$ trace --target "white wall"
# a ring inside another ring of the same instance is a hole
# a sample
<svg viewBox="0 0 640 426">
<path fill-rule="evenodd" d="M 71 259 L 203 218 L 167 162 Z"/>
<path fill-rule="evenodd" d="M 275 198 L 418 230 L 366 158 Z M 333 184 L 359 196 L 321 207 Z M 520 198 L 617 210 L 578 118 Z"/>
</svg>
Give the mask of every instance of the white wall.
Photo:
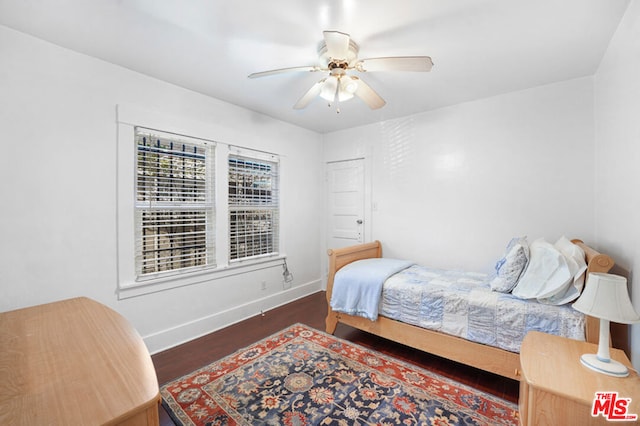
<svg viewBox="0 0 640 426">
<path fill-rule="evenodd" d="M 385 256 L 407 258 L 429 266 L 490 272 L 511 237 L 525 234 L 531 241 L 542 236 L 553 242 L 562 235 L 594 243 L 594 189 L 593 84 L 591 78 L 582 78 L 477 101 L 325 135 L 325 161 L 369 156 L 372 164 L 372 233 L 366 240 L 381 239 Z"/>
<path fill-rule="evenodd" d="M 140 332 L 152 352 L 170 346 L 315 291 L 321 287 L 320 250 L 320 229 L 309 225 L 321 221 L 322 195 L 313 189 L 321 186 L 322 166 L 318 161 L 322 154 L 321 137 L 317 134 L 56 46 L 0 26 L 0 129 L 2 152 L 0 156 L 0 197 L 2 204 L 0 227 L 0 311 L 33 305 L 81 295 L 93 298 L 123 313 Z M 200 122 L 220 130 L 222 142 L 274 152 L 283 156 L 282 187 L 282 231 L 289 267 L 295 278 L 291 289 L 283 292 L 281 268 L 211 281 L 144 296 L 118 301 L 116 295 L 117 278 L 116 187 L 116 104 L 133 105 L 143 109 Z M 260 290 L 260 281 L 267 279 L 267 290 Z"/>
<path fill-rule="evenodd" d="M 640 2 L 631 1 L 615 35 L 612 39 L 595 77 L 595 106 L 597 171 L 596 228 L 598 245 L 610 252 L 620 268 L 617 272 L 628 277 L 635 310 L 640 313 L 640 276 L 636 273 L 640 265 L 640 32 Z M 634 325 L 631 334 L 632 362 L 636 368 L 640 368 L 640 325 Z"/>
</svg>

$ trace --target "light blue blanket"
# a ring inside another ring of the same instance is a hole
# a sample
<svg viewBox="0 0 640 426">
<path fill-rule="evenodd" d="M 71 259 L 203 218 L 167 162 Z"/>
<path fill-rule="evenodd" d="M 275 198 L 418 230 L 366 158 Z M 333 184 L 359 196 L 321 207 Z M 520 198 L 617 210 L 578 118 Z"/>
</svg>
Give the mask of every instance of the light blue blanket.
<svg viewBox="0 0 640 426">
<path fill-rule="evenodd" d="M 343 267 L 335 274 L 330 306 L 335 311 L 366 318 L 375 321 L 378 315 L 378 310 L 383 284 L 388 277 L 413 265 L 411 261 L 383 258 L 373 258 L 353 262 Z"/>
</svg>

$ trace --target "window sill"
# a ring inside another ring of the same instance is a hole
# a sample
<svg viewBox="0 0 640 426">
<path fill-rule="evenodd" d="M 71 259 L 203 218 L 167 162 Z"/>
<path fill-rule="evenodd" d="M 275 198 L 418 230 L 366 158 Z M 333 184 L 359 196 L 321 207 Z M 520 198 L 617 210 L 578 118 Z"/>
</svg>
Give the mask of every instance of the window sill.
<svg viewBox="0 0 640 426">
<path fill-rule="evenodd" d="M 215 268 L 175 274 L 173 275 L 154 278 L 149 278 L 133 281 L 129 283 L 121 282 L 117 291 L 118 299 L 120 300 L 163 291 L 175 288 L 197 284 L 264 269 L 282 266 L 286 257 L 283 253 L 279 255 L 267 258 L 249 260 Z"/>
</svg>

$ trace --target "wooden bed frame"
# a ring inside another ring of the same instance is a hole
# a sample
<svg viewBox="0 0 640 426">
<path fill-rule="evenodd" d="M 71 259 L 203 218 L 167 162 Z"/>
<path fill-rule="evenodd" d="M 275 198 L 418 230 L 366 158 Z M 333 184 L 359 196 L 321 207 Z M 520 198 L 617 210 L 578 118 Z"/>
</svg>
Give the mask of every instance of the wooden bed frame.
<svg viewBox="0 0 640 426">
<path fill-rule="evenodd" d="M 375 322 L 365 318 L 332 311 L 329 302 L 328 313 L 326 319 L 326 331 L 330 334 L 334 333 L 338 322 L 432 354 L 516 380 L 520 380 L 520 365 L 519 354 L 482 344 L 469 341 L 462 338 L 422 328 L 381 316 Z M 369 243 L 337 249 L 328 249 L 329 261 L 329 269 L 326 296 L 330 303 L 335 272 L 344 266 L 356 260 L 382 257 L 382 249 L 379 240 Z M 608 272 L 615 263 L 608 255 L 602 254 L 585 244 L 580 240 L 571 240 L 584 250 L 588 267 L 587 272 Z M 587 316 L 586 340 L 593 343 L 598 343 L 599 329 L 599 319 Z"/>
</svg>

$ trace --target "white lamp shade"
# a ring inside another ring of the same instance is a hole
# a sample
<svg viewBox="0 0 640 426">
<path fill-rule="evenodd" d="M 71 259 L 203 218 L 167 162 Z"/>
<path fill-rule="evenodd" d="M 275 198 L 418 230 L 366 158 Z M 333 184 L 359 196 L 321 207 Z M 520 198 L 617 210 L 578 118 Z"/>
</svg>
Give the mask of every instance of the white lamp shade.
<svg viewBox="0 0 640 426">
<path fill-rule="evenodd" d="M 629 297 L 626 278 L 618 275 L 603 273 L 589 273 L 584 291 L 578 300 L 573 304 L 573 308 L 581 312 L 594 317 L 614 322 L 628 324 L 640 322 L 640 317 L 634 309 Z"/>
<path fill-rule="evenodd" d="M 333 102 L 335 98 L 337 87 L 338 89 L 338 78 L 334 76 L 329 76 L 322 87 L 320 92 L 320 96 L 329 102 Z"/>
<path fill-rule="evenodd" d="M 342 102 L 351 99 L 356 91 L 358 86 L 357 80 L 347 75 L 343 75 L 340 79 L 339 101 Z"/>
<path fill-rule="evenodd" d="M 320 91 L 320 96 L 330 102 L 334 102 L 336 99 L 336 92 L 338 102 L 343 102 L 353 98 L 358 86 L 357 81 L 346 75 L 338 76 L 330 75 L 325 81 Z"/>
<path fill-rule="evenodd" d="M 341 88 L 338 93 L 338 98 L 339 102 L 343 102 L 352 99 L 354 96 L 354 94 L 342 89 L 343 88 Z"/>
</svg>

